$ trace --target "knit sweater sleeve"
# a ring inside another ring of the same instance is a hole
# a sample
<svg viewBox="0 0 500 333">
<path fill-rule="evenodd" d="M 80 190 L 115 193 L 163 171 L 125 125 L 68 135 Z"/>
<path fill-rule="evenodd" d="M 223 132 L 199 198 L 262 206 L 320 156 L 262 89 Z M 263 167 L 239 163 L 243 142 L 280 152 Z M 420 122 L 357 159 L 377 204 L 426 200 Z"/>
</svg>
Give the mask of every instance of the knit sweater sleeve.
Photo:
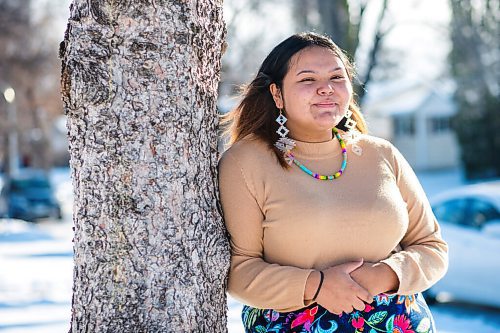
<svg viewBox="0 0 500 333">
<path fill-rule="evenodd" d="M 265 261 L 263 249 L 263 230 L 262 223 L 264 219 L 264 215 L 259 205 L 254 189 L 237 158 L 232 155 L 230 151 L 226 151 L 219 163 L 219 181 L 220 195 L 225 223 L 230 235 L 231 253 L 231 264 L 228 285 L 228 293 L 238 300 L 248 305 L 259 308 L 288 309 L 306 306 L 303 299 L 306 281 L 312 270 L 269 263 Z"/>
<path fill-rule="evenodd" d="M 390 266 L 399 278 L 399 287 L 396 293 L 403 295 L 413 294 L 427 289 L 437 282 L 446 273 L 448 265 L 448 248 L 446 242 L 442 239 L 440 229 L 424 191 L 414 172 L 408 163 L 398 150 L 391 145 L 392 165 L 397 184 L 403 199 L 406 203 L 408 212 L 409 220 L 408 228 L 400 243 L 402 250 L 393 254 L 382 262 Z"/>
</svg>

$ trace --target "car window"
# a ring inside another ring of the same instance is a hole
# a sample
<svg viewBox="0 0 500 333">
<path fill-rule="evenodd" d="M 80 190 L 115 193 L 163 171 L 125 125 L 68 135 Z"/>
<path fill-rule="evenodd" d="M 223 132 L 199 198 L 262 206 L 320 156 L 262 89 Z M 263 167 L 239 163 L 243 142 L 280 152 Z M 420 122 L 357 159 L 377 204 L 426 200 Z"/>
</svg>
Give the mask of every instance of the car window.
<svg viewBox="0 0 500 333">
<path fill-rule="evenodd" d="M 26 189 L 45 189 L 50 187 L 50 184 L 47 179 L 39 178 L 41 179 L 29 179 L 17 180 L 13 180 L 11 184 L 11 191 L 15 192 L 18 191 L 22 191 Z"/>
<path fill-rule="evenodd" d="M 464 199 L 453 199 L 439 204 L 433 207 L 434 214 L 439 222 L 448 222 L 453 224 L 462 225 L 468 225 L 467 218 L 467 201 Z"/>
<path fill-rule="evenodd" d="M 473 224 L 477 227 L 481 227 L 485 223 L 492 220 L 500 219 L 500 214 L 494 206 L 488 202 L 483 200 L 473 198 L 475 199 L 470 199 L 469 208 L 470 206 L 470 219 Z"/>
</svg>

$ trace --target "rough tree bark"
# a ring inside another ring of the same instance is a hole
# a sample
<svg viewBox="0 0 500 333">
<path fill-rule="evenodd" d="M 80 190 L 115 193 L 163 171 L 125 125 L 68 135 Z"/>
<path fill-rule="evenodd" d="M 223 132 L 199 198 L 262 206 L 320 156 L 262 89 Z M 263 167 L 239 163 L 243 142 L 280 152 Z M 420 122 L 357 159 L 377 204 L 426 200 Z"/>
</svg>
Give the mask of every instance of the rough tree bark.
<svg viewBox="0 0 500 333">
<path fill-rule="evenodd" d="M 226 310 L 225 279 L 229 264 L 228 244 L 219 208 L 216 185 L 217 135 L 216 97 L 224 35 L 221 0 L 174 1 L 156 0 L 73 0 L 65 40 L 61 44 L 63 101 L 68 119 L 71 163 L 75 197 L 74 278 L 71 332 L 226 332 Z"/>
</svg>

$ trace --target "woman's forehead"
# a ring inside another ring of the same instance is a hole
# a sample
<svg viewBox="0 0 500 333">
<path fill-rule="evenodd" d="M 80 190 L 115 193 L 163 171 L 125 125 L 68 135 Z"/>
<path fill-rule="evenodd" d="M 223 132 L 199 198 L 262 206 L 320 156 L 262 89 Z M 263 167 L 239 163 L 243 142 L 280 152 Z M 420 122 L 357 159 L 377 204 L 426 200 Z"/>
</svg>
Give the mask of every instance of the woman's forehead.
<svg viewBox="0 0 500 333">
<path fill-rule="evenodd" d="M 305 71 L 332 71 L 345 69 L 343 62 L 333 50 L 323 47 L 315 46 L 306 48 L 296 53 L 290 60 L 289 72 L 296 74 Z"/>
</svg>

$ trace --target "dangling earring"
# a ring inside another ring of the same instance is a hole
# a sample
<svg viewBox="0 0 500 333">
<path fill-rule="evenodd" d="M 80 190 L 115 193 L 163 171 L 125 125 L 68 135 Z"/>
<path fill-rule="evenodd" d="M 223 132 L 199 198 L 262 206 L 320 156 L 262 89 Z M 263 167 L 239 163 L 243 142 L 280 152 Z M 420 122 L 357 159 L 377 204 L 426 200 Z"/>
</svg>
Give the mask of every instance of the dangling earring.
<svg viewBox="0 0 500 333">
<path fill-rule="evenodd" d="M 351 118 L 351 117 L 353 113 L 352 111 L 348 109 L 344 117 L 346 118 L 346 121 L 344 126 L 350 131 L 354 131 L 356 126 L 357 122 Z"/>
<path fill-rule="evenodd" d="M 288 119 L 283 115 L 282 110 L 283 109 L 279 109 L 280 114 L 276 119 L 276 121 L 280 126 L 276 132 L 280 137 L 276 143 L 275 142 L 275 147 L 282 151 L 284 155 L 286 162 L 290 165 L 292 164 L 292 160 L 288 156 L 290 152 L 295 146 L 295 141 L 291 139 L 286 136 L 289 131 L 284 125 Z"/>
<path fill-rule="evenodd" d="M 358 132 L 357 131 L 356 126 L 357 122 L 351 118 L 351 117 L 353 113 L 351 110 L 347 110 L 345 117 L 346 119 L 345 127 L 348 128 L 348 132 L 346 133 L 349 137 L 350 139 L 354 139 Z M 361 156 L 363 152 L 361 147 L 355 143 L 352 143 L 351 148 L 354 153 L 359 156 Z"/>
</svg>

